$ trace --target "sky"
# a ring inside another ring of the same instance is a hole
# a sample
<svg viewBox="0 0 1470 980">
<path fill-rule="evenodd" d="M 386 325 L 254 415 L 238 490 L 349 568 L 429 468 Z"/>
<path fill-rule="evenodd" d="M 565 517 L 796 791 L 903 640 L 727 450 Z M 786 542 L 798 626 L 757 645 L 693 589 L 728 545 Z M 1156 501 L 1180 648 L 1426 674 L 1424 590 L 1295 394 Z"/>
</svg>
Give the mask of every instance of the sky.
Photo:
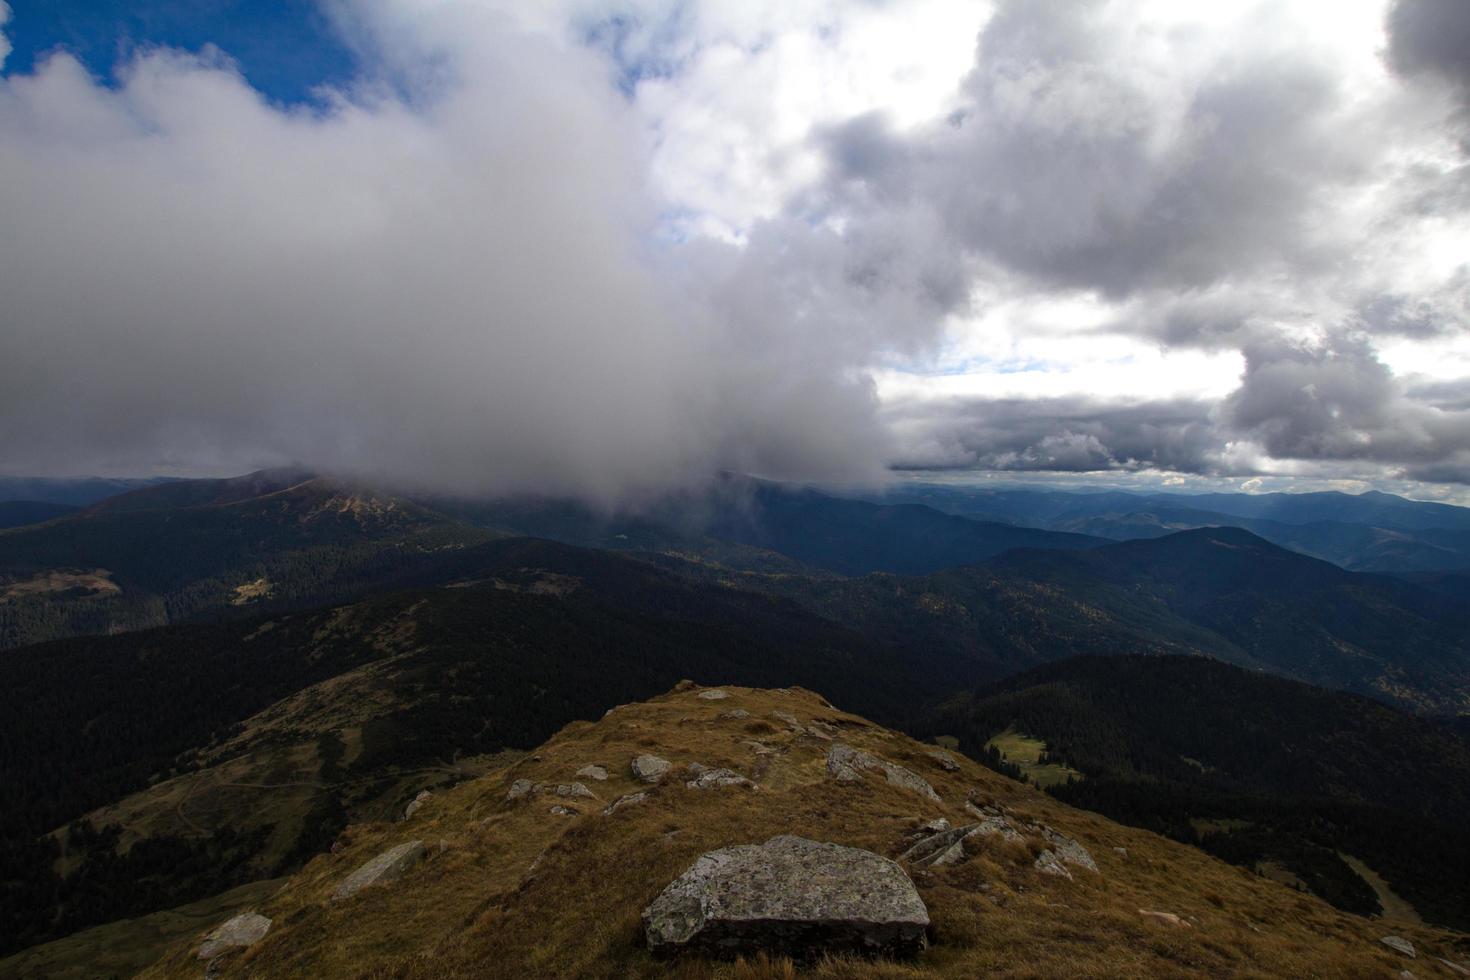
<svg viewBox="0 0 1470 980">
<path fill-rule="evenodd" d="M 290 462 L 461 492 L 547 491 L 620 501 L 696 484 L 724 471 L 841 485 L 938 474 L 949 480 L 1080 483 L 1185 489 L 1378 488 L 1470 504 L 1470 4 L 1459 0 L 1315 0 L 1182 4 L 1162 0 L 741 2 L 550 0 L 0 1 L 0 470 L 13 474 L 225 473 Z"/>
</svg>

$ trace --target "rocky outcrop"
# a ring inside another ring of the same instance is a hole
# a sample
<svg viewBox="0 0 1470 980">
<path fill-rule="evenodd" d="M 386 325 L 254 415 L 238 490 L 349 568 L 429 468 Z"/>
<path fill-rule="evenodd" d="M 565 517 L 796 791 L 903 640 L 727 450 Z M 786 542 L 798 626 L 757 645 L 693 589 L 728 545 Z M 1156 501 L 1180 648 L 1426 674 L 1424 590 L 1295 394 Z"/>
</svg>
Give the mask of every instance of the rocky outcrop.
<svg viewBox="0 0 1470 980">
<path fill-rule="evenodd" d="M 250 946 L 264 938 L 273 923 L 271 919 L 253 912 L 247 912 L 235 916 L 207 934 L 198 952 L 198 958 L 207 960 L 233 949 Z"/>
<path fill-rule="evenodd" d="M 635 778 L 643 782 L 651 784 L 659 782 L 669 771 L 671 764 L 666 760 L 650 754 L 643 754 L 636 757 L 631 764 L 632 773 Z"/>
<path fill-rule="evenodd" d="M 643 791 L 626 794 L 611 803 L 602 810 L 602 815 L 610 815 L 625 807 L 644 802 L 648 797 L 648 792 Z"/>
<path fill-rule="evenodd" d="M 828 774 L 840 782 L 858 782 L 862 780 L 862 771 L 874 770 L 883 772 L 888 783 L 917 793 L 937 802 L 941 798 L 929 783 L 908 769 L 840 742 L 833 745 L 826 756 L 826 766 Z"/>
<path fill-rule="evenodd" d="M 345 879 L 332 894 L 332 901 L 339 901 L 350 897 L 367 887 L 390 882 L 399 878 L 426 856 L 426 849 L 423 841 L 415 840 L 397 846 L 379 855 L 361 866 Z"/>
<path fill-rule="evenodd" d="M 1417 954 L 1415 948 L 1411 942 L 1401 937 L 1389 935 L 1381 938 L 1380 942 L 1389 948 L 1409 958 L 1416 958 Z"/>
<path fill-rule="evenodd" d="M 958 863 L 965 857 L 963 842 L 972 837 L 998 837 L 1004 840 L 1019 841 L 1027 837 L 1040 838 L 1049 845 L 1035 858 L 1034 867 L 1041 873 L 1072 879 L 1068 864 L 1097 872 L 1098 868 L 1090 853 L 1074 839 L 1048 826 L 1014 819 L 1002 808 L 991 805 L 978 806 L 968 801 L 964 809 L 979 818 L 977 822 L 954 828 L 943 818 L 925 823 L 910 839 L 919 838 L 899 858 L 921 868 Z"/>
<path fill-rule="evenodd" d="M 950 772 L 958 771 L 960 767 L 952 755 L 947 751 L 940 749 L 935 749 L 928 752 L 929 757 L 935 761 L 944 770 Z"/>
<path fill-rule="evenodd" d="M 755 784 L 749 779 L 727 768 L 710 768 L 698 763 L 694 763 L 689 766 L 689 771 L 694 777 L 685 784 L 691 789 L 704 789 L 727 786 L 739 786 L 755 788 Z"/>
<path fill-rule="evenodd" d="M 907 875 L 897 863 L 869 851 L 792 836 L 778 836 L 761 845 L 737 845 L 705 853 L 642 912 L 648 948 L 661 955 L 691 950 L 724 958 L 760 952 L 810 959 L 828 953 L 911 955 L 925 948 L 928 911 Z"/>
<path fill-rule="evenodd" d="M 423 790 L 417 794 L 415 798 L 406 806 L 403 816 L 405 820 L 410 819 L 423 805 L 426 801 L 432 797 L 432 792 L 428 790 Z"/>
</svg>

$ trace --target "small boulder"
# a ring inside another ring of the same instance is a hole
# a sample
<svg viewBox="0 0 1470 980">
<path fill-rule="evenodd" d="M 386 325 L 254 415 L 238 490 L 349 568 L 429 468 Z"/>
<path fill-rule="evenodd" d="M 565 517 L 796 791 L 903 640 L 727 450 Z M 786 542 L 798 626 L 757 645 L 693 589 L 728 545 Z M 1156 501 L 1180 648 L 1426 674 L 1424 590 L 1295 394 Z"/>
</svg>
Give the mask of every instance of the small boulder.
<svg viewBox="0 0 1470 980">
<path fill-rule="evenodd" d="M 792 836 L 778 836 L 761 845 L 737 845 L 705 853 L 642 912 L 645 937 L 652 952 L 666 954 L 689 950 L 729 958 L 758 951 L 808 960 L 827 954 L 914 954 L 925 948 L 928 912 L 907 874 L 895 862 L 869 851 Z"/>
<path fill-rule="evenodd" d="M 597 765 L 585 765 L 574 774 L 578 777 L 598 781 L 604 781 L 608 779 L 608 772 L 604 767 Z"/>
<path fill-rule="evenodd" d="M 725 699 L 731 696 L 725 691 L 717 688 L 701 691 L 697 696 L 698 698 L 711 701 Z"/>
<path fill-rule="evenodd" d="M 573 808 L 558 804 L 554 805 L 549 808 L 549 813 L 553 815 L 564 816 L 574 816 L 579 815 L 579 811 Z"/>
<path fill-rule="evenodd" d="M 507 793 L 506 800 L 511 801 L 527 796 L 535 790 L 535 785 L 531 780 L 525 779 L 517 779 L 512 784 Z"/>
<path fill-rule="evenodd" d="M 611 803 L 601 811 L 604 816 L 612 814 L 625 807 L 640 803 L 648 799 L 648 794 L 645 790 L 633 793 L 626 794 Z"/>
<path fill-rule="evenodd" d="M 1470 977 L 1470 968 L 1461 965 L 1444 958 L 1438 957 L 1438 961 L 1447 969 L 1452 973 L 1458 976 Z"/>
<path fill-rule="evenodd" d="M 1189 923 L 1176 914 L 1162 911 L 1139 909 L 1138 914 L 1161 924 L 1177 928 L 1191 928 Z"/>
<path fill-rule="evenodd" d="M 599 798 L 584 784 L 577 782 L 566 784 L 559 784 L 543 787 L 546 791 L 558 797 L 572 799 L 590 799 L 595 800 Z"/>
<path fill-rule="evenodd" d="M 345 879 L 332 894 L 332 901 L 339 901 L 350 897 L 369 886 L 388 883 L 399 878 L 426 856 L 426 848 L 422 841 L 416 840 L 399 845 L 384 852 L 361 866 Z"/>
<path fill-rule="evenodd" d="M 958 771 L 960 767 L 952 755 L 947 751 L 940 749 L 935 749 L 928 752 L 928 756 L 936 762 L 943 770 L 951 772 Z"/>
<path fill-rule="evenodd" d="M 1409 958 L 1416 958 L 1417 954 L 1415 948 L 1411 942 L 1401 937 L 1389 935 L 1381 938 L 1380 942 L 1391 949 Z"/>
<path fill-rule="evenodd" d="M 1074 839 L 1062 834 L 1048 826 L 1042 825 L 1039 829 L 1044 839 L 1049 843 L 1059 859 L 1067 863 L 1095 872 L 1099 870 L 1089 851 Z"/>
<path fill-rule="evenodd" d="M 246 912 L 235 916 L 207 934 L 198 952 L 198 959 L 211 959 L 231 949 L 251 946 L 262 939 L 272 926 L 272 919 L 253 912 Z"/>
<path fill-rule="evenodd" d="M 666 760 L 650 754 L 643 754 L 636 757 L 631 764 L 632 772 L 635 778 L 643 782 L 651 784 L 659 782 L 669 771 L 671 764 Z"/>
<path fill-rule="evenodd" d="M 415 798 L 406 806 L 403 817 L 406 820 L 412 817 L 433 794 L 428 790 L 423 790 L 417 794 Z"/>
<path fill-rule="evenodd" d="M 705 789 L 724 786 L 742 786 L 755 789 L 755 784 L 749 779 L 727 768 L 710 768 L 694 762 L 688 769 L 696 777 L 685 784 L 691 789 Z"/>
<path fill-rule="evenodd" d="M 742 720 L 751 717 L 750 712 L 742 708 L 737 708 L 721 713 L 718 717 L 722 720 Z"/>
<path fill-rule="evenodd" d="M 1057 854 L 1050 849 L 1041 851 L 1034 862 L 1035 869 L 1042 873 L 1072 880 L 1071 874 Z"/>
</svg>

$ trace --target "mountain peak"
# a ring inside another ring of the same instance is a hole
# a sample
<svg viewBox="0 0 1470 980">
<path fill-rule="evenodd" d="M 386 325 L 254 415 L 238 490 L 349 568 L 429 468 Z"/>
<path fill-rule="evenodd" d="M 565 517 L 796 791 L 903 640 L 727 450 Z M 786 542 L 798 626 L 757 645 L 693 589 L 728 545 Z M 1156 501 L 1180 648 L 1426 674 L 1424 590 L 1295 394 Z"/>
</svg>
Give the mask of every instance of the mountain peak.
<svg viewBox="0 0 1470 980">
<path fill-rule="evenodd" d="M 820 695 L 800 689 L 704 688 L 686 681 L 663 696 L 614 708 L 598 721 L 575 721 L 525 758 L 473 780 L 417 798 L 407 819 L 349 827 L 333 846 L 250 911 L 274 924 L 263 936 L 213 962 L 222 976 L 243 969 L 262 977 L 382 972 L 409 977 L 506 976 L 653 976 L 665 973 L 651 953 L 647 908 L 716 852 L 760 862 L 762 847 L 797 839 L 807 861 L 829 845 L 845 855 L 863 852 L 911 881 L 932 925 L 915 966 L 934 976 L 975 976 L 1011 962 L 1048 974 L 1170 973 L 1184 954 L 1199 972 L 1341 973 L 1384 974 L 1401 961 L 1379 941 L 1381 928 L 1165 839 L 1069 807 L 974 763 L 834 708 Z M 200 943 L 239 909 L 220 910 L 199 936 L 181 943 L 145 976 L 196 977 Z M 845 978 L 892 975 L 882 961 L 840 958 L 822 968 Z M 718 967 L 693 947 L 681 956 L 681 976 L 711 976 Z M 1446 933 L 1411 926 L 1400 931 L 1421 950 L 1445 948 Z M 751 925 L 720 951 L 770 963 L 749 946 L 761 932 Z M 765 878 L 773 893 L 744 899 L 791 910 L 778 876 Z M 798 954 L 816 932 L 775 948 Z M 699 916 L 719 918 L 721 903 L 705 903 Z M 786 976 L 777 962 L 750 976 Z M 344 892 L 347 880 L 376 882 Z M 831 889 L 807 888 L 815 903 Z"/>
</svg>

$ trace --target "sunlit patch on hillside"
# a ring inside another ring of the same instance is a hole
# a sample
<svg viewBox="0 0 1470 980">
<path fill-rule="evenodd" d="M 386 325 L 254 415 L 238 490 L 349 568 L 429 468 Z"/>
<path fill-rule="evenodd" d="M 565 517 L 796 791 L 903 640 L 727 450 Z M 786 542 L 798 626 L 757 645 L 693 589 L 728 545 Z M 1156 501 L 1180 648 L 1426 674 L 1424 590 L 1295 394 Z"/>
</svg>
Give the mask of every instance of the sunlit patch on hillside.
<svg viewBox="0 0 1470 980">
<path fill-rule="evenodd" d="M 72 568 L 58 568 L 44 571 L 29 578 L 0 583 L 0 602 L 34 596 L 46 595 L 56 598 L 89 598 L 120 594 L 122 590 L 112 579 L 110 571 L 101 567 L 88 570 Z"/>
<path fill-rule="evenodd" d="M 1026 780 L 1040 787 L 1045 787 L 1063 784 L 1072 779 L 1080 780 L 1084 778 L 1083 773 L 1064 764 L 1053 762 L 1043 762 L 1047 748 L 1045 741 L 1008 729 L 988 740 L 986 748 L 995 748 L 1005 761 L 1018 767 Z"/>
</svg>

